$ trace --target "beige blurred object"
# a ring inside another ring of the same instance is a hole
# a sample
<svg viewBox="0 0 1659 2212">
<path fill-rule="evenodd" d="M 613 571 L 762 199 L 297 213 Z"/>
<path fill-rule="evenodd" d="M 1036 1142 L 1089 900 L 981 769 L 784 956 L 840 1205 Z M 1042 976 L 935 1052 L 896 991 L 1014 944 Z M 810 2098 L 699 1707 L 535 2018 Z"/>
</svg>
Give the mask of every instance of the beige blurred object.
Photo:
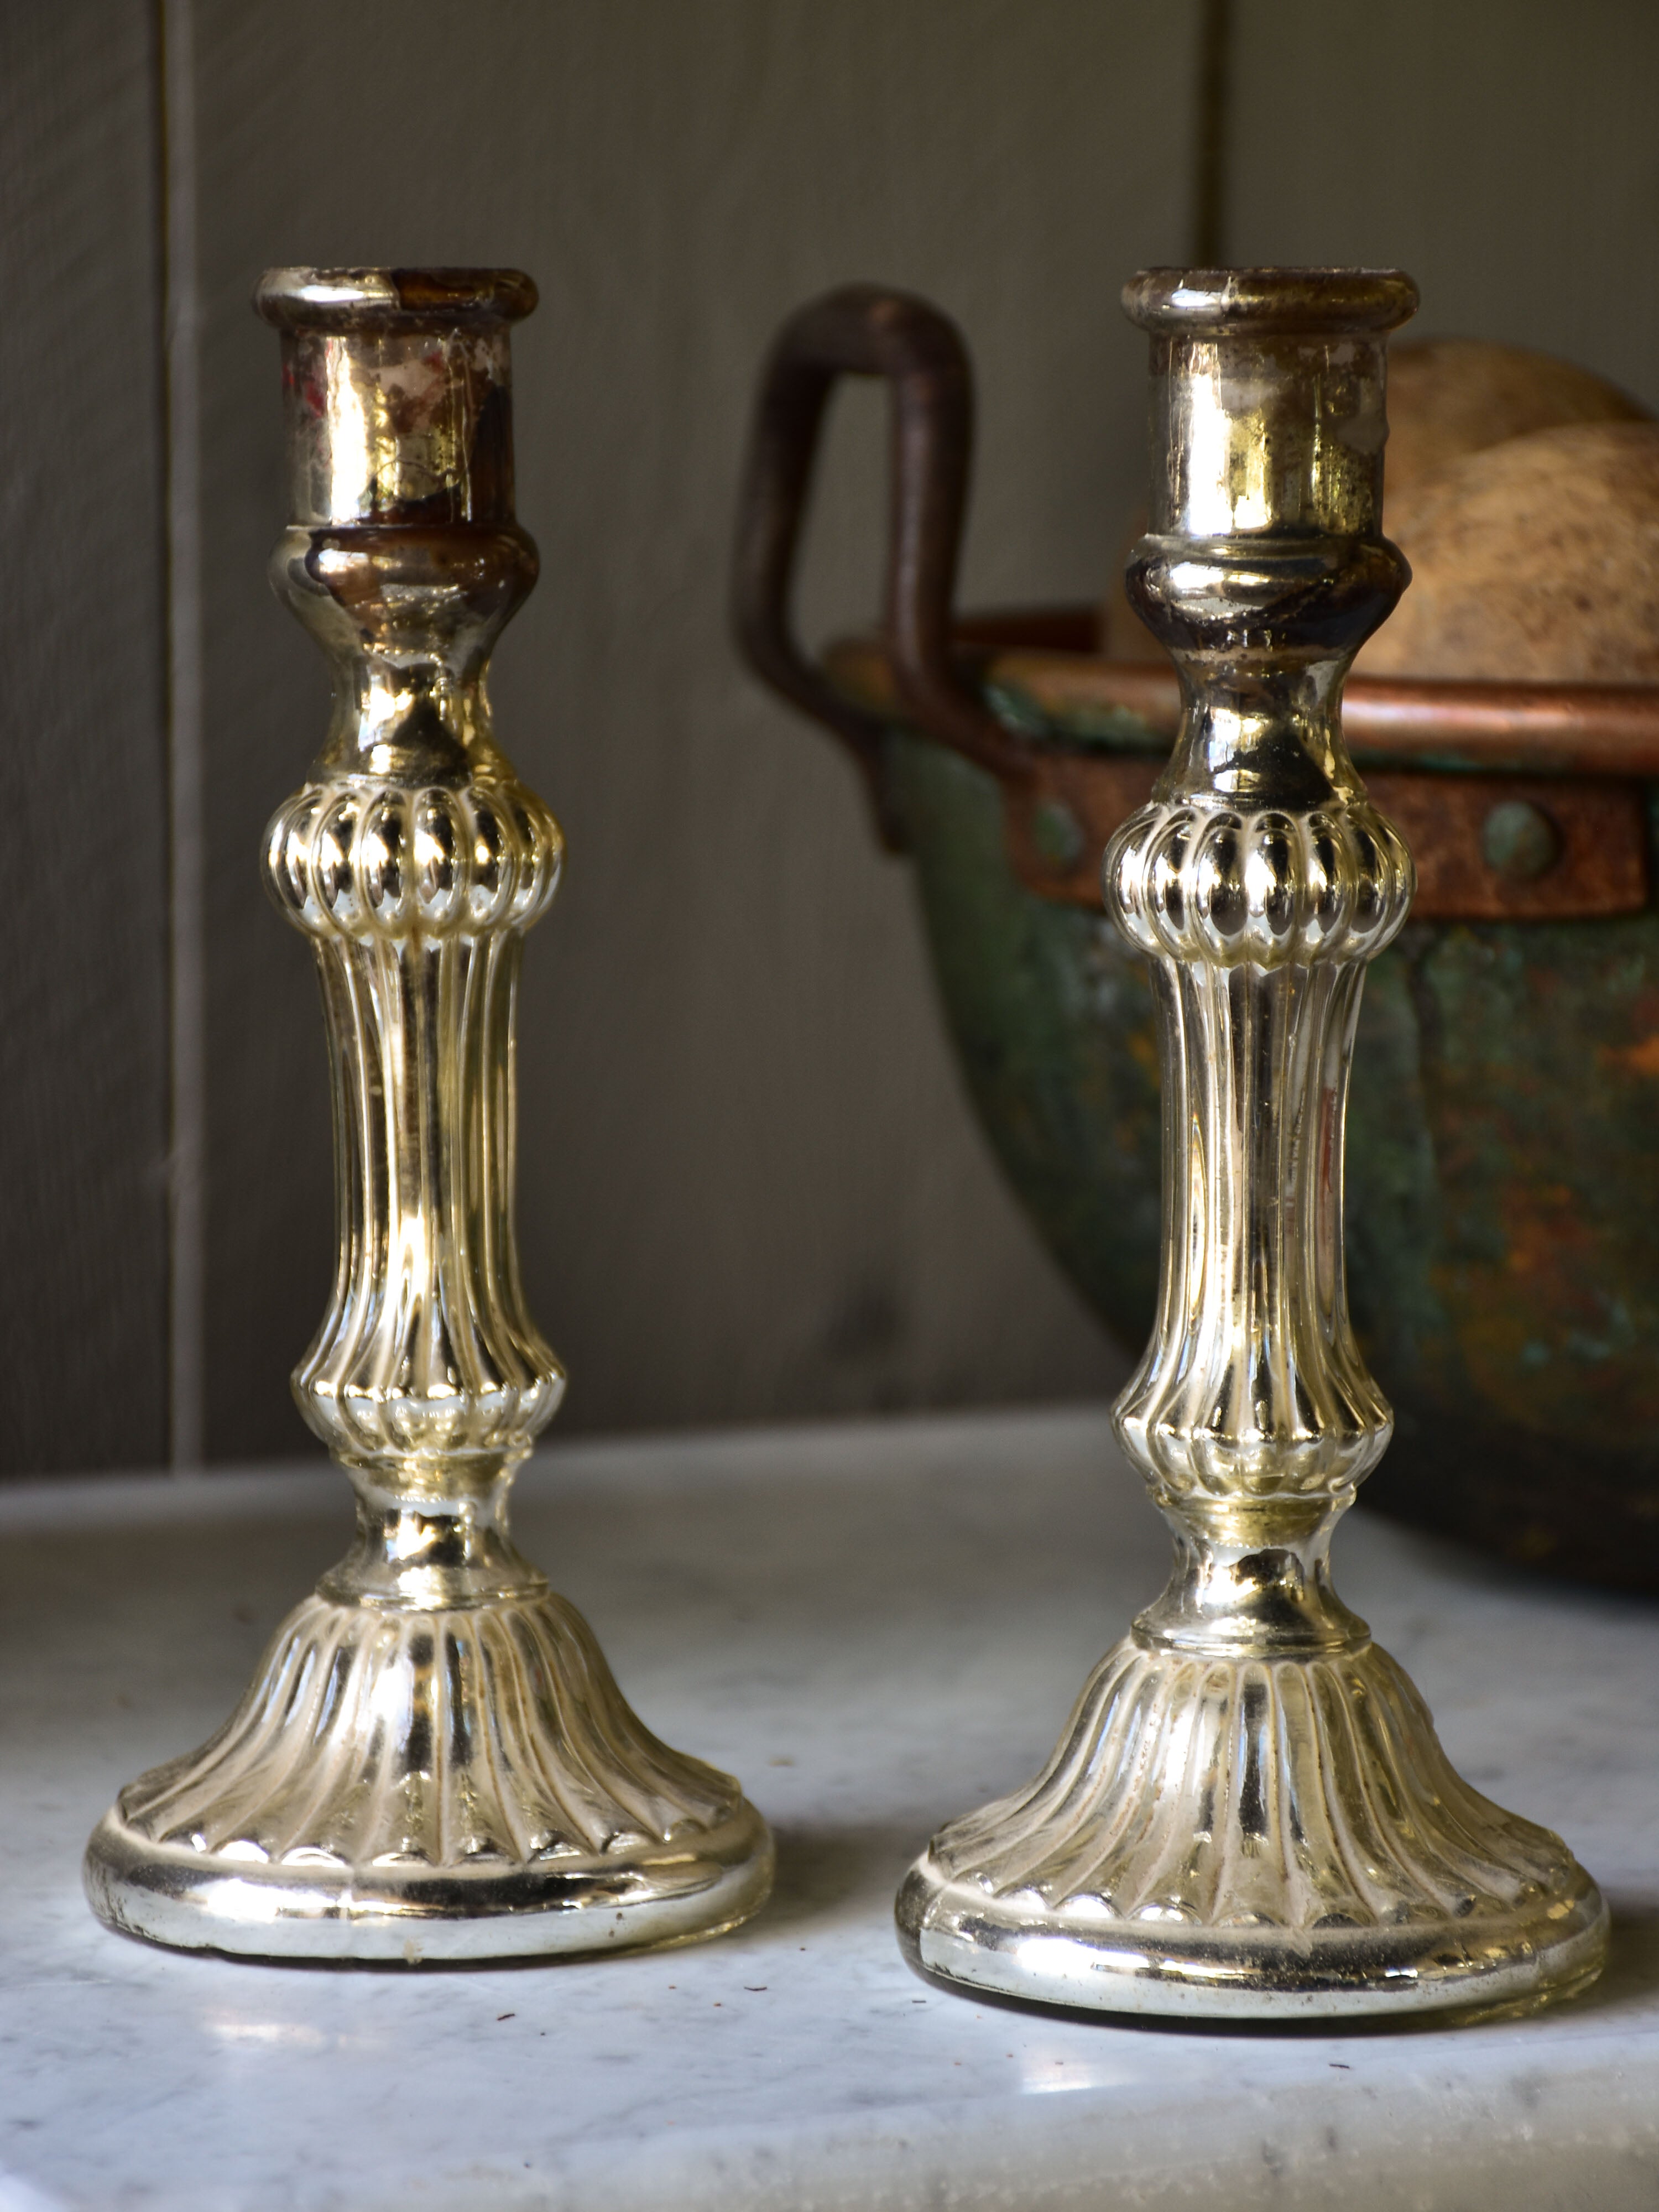
<svg viewBox="0 0 1659 2212">
<path fill-rule="evenodd" d="M 1475 453 L 1404 493 L 1389 509 L 1387 528 L 1410 559 L 1413 581 L 1392 623 L 1358 658 L 1358 674 L 1519 682 L 1638 684 L 1659 682 L 1659 422 L 1628 421 L 1575 423 L 1516 438 Z"/>
<path fill-rule="evenodd" d="M 1489 526 L 1506 526 L 1486 487 L 1508 472 L 1461 474 L 1470 458 L 1552 429 L 1650 423 L 1650 413 L 1621 388 L 1583 368 L 1548 354 L 1473 339 L 1448 337 L 1391 348 L 1389 373 L 1389 434 L 1385 462 L 1386 528 L 1407 553 L 1417 580 L 1396 617 L 1356 663 L 1358 673 L 1460 677 L 1534 676 L 1543 680 L 1646 680 L 1646 668 L 1594 674 L 1578 665 L 1496 664 L 1486 653 L 1480 667 L 1401 657 L 1418 649 L 1441 652 L 1439 634 L 1421 622 L 1425 560 L 1439 561 L 1440 536 L 1419 551 L 1419 525 L 1444 531 L 1442 506 L 1426 501 L 1427 489 L 1454 475 L 1461 494 L 1474 501 L 1481 518 L 1475 541 L 1459 532 L 1459 558 L 1480 545 L 1481 582 L 1469 579 L 1467 596 L 1478 611 L 1496 562 L 1511 576 L 1509 539 L 1498 549 L 1485 544 Z M 1128 605 L 1122 586 L 1123 558 L 1146 526 L 1144 511 L 1133 518 L 1103 605 L 1101 649 L 1108 657 L 1133 662 L 1159 661 L 1166 656 Z M 1600 506 L 1594 528 L 1587 521 L 1568 532 L 1572 548 L 1602 543 Z M 1574 587 L 1557 592 L 1553 643 L 1562 644 Z M 1622 604 L 1601 607 L 1609 632 L 1626 629 Z M 1548 517 L 1551 532 L 1559 532 L 1566 510 L 1559 507 Z M 1647 635 L 1652 648 L 1651 592 Z"/>
<path fill-rule="evenodd" d="M 1130 605 L 1125 587 L 1127 562 L 1133 548 L 1147 532 L 1150 517 L 1149 508 L 1143 503 L 1135 509 L 1114 559 L 1110 580 L 1101 604 L 1099 651 L 1107 659 L 1126 662 L 1169 665 L 1169 656 Z"/>
<path fill-rule="evenodd" d="M 1469 339 L 1453 338 L 1412 343 L 1391 349 L 1389 368 L 1389 436 L 1385 459 L 1385 498 L 1391 536 L 1401 498 L 1479 451 L 1539 431 L 1571 424 L 1647 421 L 1650 411 L 1621 389 L 1581 367 L 1544 353 Z"/>
</svg>

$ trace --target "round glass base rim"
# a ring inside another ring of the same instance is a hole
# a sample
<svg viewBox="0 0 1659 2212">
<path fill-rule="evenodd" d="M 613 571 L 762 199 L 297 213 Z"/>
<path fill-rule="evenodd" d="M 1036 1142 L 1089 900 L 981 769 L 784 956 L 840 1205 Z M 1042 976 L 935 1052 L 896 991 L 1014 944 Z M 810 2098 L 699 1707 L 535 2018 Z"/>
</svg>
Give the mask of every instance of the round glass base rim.
<svg viewBox="0 0 1659 2212">
<path fill-rule="evenodd" d="M 83 1864 L 83 1883 L 92 1911 L 108 1928 L 168 1948 L 264 1960 L 410 1966 L 586 1955 L 688 1942 L 724 1933 L 751 1917 L 769 1896 L 775 1863 L 772 1838 L 763 1819 L 744 1800 L 718 1831 L 638 1852 L 503 1870 L 280 1866 L 222 1857 L 137 1834 L 112 1808 L 92 1834 Z"/>
<path fill-rule="evenodd" d="M 950 1876 L 925 1852 L 910 1869 L 895 1902 L 900 1948 L 917 1971 L 976 1993 L 1073 2009 L 1170 2018 L 1267 2022 L 1441 2015 L 1448 2026 L 1456 2018 L 1523 2014 L 1579 1994 L 1597 1978 L 1606 1960 L 1609 1914 L 1600 1891 L 1582 1869 L 1569 1895 L 1532 1903 L 1501 1923 L 1483 1923 L 1483 1942 L 1472 1947 L 1467 1921 L 1272 1940 L 1277 1931 L 1241 1931 L 1236 1939 L 1170 1923 L 1100 1922 L 1092 1925 L 989 1896 L 974 1881 Z"/>
</svg>

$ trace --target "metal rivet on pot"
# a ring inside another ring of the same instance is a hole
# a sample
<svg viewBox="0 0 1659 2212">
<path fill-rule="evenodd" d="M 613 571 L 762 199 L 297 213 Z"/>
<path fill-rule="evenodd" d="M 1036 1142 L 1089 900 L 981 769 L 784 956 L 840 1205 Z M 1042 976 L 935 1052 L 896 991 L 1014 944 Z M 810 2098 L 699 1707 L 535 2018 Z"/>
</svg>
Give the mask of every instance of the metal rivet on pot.
<svg viewBox="0 0 1659 2212">
<path fill-rule="evenodd" d="M 1042 859 L 1058 872 L 1071 869 L 1082 855 L 1085 843 L 1085 830 L 1072 809 L 1063 799 L 1049 796 L 1034 803 L 1030 817 L 1030 831 L 1032 843 Z"/>
<path fill-rule="evenodd" d="M 1542 808 L 1525 799 L 1507 799 L 1491 807 L 1482 827 L 1482 848 L 1485 860 L 1496 873 L 1515 882 L 1530 882 L 1544 875 L 1559 860 L 1564 844 L 1557 824 Z"/>
</svg>

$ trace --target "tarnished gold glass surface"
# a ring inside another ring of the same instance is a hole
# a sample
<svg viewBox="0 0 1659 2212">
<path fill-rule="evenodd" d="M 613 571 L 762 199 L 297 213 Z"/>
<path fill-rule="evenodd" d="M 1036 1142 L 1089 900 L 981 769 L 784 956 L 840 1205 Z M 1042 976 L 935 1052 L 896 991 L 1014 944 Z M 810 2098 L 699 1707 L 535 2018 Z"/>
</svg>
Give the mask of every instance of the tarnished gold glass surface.
<svg viewBox="0 0 1659 2212">
<path fill-rule="evenodd" d="M 85 1875 L 94 1909 L 112 1925 L 166 1942 L 270 1956 L 418 1961 L 623 1948 L 709 1934 L 754 1911 L 770 1885 L 771 1840 L 734 1780 L 656 1741 L 625 1705 L 586 1624 L 510 1543 L 505 1502 L 514 1474 L 558 1404 L 564 1376 L 524 1307 L 514 1233 L 514 997 L 523 935 L 553 896 L 562 843 L 554 817 L 517 779 L 494 741 L 483 678 L 492 643 L 535 580 L 536 551 L 513 517 L 508 325 L 534 306 L 534 288 L 515 271 L 272 271 L 257 305 L 282 331 L 293 520 L 273 556 L 275 586 L 330 659 L 334 716 L 312 776 L 271 823 L 264 865 L 271 895 L 317 952 L 334 1085 L 338 1261 L 328 1313 L 293 1380 L 301 1411 L 355 1485 L 360 1530 L 351 1553 L 282 1625 L 240 1708 L 210 1744 L 131 1784 L 91 1838 Z"/>
<path fill-rule="evenodd" d="M 1557 1837 L 1492 1805 L 1449 1767 L 1418 1692 L 1333 1592 L 1327 1560 L 1332 1528 L 1387 1446 L 1392 1419 L 1350 1332 L 1343 1271 L 1342 1176 L 1345 1100 L 1364 966 L 1405 921 L 1413 878 L 1404 842 L 1369 802 L 1340 737 L 1340 688 L 1352 653 L 1395 605 L 1407 571 L 1380 531 L 1385 333 L 1413 312 L 1415 289 L 1394 271 L 1147 272 L 1125 293 L 1128 313 L 1152 337 L 1153 526 L 1131 558 L 1130 591 L 1181 671 L 1184 716 L 1169 771 L 1106 851 L 1107 905 L 1151 964 L 1160 1019 L 1165 1189 L 1161 1303 L 1152 1344 L 1115 1410 L 1118 1431 L 1176 1538 L 1171 1583 L 1094 1672 L 1052 1760 L 1031 1787 L 944 1828 L 907 1878 L 897 1905 L 902 1940 L 916 1963 L 945 1978 L 1022 1997 L 1114 2010 L 1252 2018 L 1529 2006 L 1580 1987 L 1601 1968 L 1607 1916 L 1598 1892 Z"/>
</svg>

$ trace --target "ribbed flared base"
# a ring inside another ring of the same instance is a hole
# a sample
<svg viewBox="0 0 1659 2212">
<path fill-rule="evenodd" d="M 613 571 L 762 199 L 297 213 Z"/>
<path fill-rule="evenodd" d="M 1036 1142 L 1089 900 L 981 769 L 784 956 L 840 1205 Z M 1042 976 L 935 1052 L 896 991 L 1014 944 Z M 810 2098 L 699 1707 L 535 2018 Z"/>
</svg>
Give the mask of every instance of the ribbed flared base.
<svg viewBox="0 0 1659 2212">
<path fill-rule="evenodd" d="M 942 1830 L 906 1879 L 896 1907 L 901 1941 L 913 1964 L 947 1979 L 1024 1999 L 1125 2013 L 1274 2020 L 1534 2006 L 1583 1988 L 1601 1971 L 1607 1916 L 1599 1893 L 1557 1837 L 1494 1806 L 1463 1783 L 1443 1757 L 1424 1703 L 1395 1663 L 1375 1646 L 1310 1658 L 1224 1660 L 1147 1647 L 1130 1638 L 1109 1654 L 1088 1684 L 1055 1756 L 1033 1785 Z"/>
<path fill-rule="evenodd" d="M 771 1838 L 734 1780 L 658 1742 L 627 1707 L 586 1624 L 565 1601 L 542 1592 L 435 1613 L 308 1598 L 279 1630 L 253 1686 L 229 1723 L 201 1752 L 155 1770 L 128 1788 L 91 1838 L 84 1874 L 92 1907 L 111 1926 L 169 1945 L 265 1957 L 413 1963 L 600 1951 L 688 1940 L 731 1927 L 757 1910 L 771 1886 Z"/>
</svg>

